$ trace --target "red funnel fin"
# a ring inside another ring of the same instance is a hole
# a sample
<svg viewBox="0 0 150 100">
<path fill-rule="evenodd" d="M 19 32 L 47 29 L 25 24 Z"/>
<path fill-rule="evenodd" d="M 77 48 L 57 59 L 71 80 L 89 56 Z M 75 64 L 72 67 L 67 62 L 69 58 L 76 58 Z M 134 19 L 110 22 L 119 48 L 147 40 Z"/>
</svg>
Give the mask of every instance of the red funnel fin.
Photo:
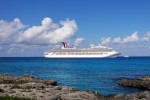
<svg viewBox="0 0 150 100">
<path fill-rule="evenodd" d="M 66 42 L 66 47 L 64 48 L 69 48 L 68 44 Z"/>
</svg>

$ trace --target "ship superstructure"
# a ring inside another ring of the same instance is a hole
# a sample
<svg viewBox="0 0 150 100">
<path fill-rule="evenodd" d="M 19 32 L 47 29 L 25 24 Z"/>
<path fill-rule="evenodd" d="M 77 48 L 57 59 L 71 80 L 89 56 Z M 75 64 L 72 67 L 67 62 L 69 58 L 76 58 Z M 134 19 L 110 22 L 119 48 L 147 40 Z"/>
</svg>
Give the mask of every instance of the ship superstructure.
<svg viewBox="0 0 150 100">
<path fill-rule="evenodd" d="M 101 45 L 96 46 L 92 45 L 87 48 L 83 48 L 81 49 L 73 47 L 74 48 L 70 48 L 67 43 L 63 42 L 62 43 L 64 46 L 62 48 L 58 49 L 52 49 L 45 52 L 44 51 L 44 56 L 48 58 L 99 58 L 112 57 L 116 57 L 116 56 L 120 54 L 111 48 L 106 47 Z"/>
</svg>

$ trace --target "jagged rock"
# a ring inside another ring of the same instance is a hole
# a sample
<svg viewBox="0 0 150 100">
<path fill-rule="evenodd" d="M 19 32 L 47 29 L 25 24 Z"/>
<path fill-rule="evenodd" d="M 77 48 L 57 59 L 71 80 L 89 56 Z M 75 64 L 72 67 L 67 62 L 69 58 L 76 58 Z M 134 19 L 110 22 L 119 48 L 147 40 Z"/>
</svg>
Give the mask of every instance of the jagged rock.
<svg viewBox="0 0 150 100">
<path fill-rule="evenodd" d="M 48 80 L 44 82 L 45 84 L 50 85 L 56 86 L 57 85 L 57 81 L 55 80 Z"/>
<path fill-rule="evenodd" d="M 57 90 L 62 90 L 62 87 L 58 86 L 55 86 L 54 89 Z"/>
<path fill-rule="evenodd" d="M 0 92 L 3 93 L 4 93 L 4 90 L 0 88 Z"/>
<path fill-rule="evenodd" d="M 22 88 L 26 88 L 39 89 L 45 89 L 43 88 L 47 87 L 47 85 L 42 83 L 28 82 L 30 83 L 25 83 L 21 85 Z"/>
<path fill-rule="evenodd" d="M 62 89 L 60 90 L 65 91 L 76 91 L 76 89 L 71 87 L 62 87 Z"/>
<path fill-rule="evenodd" d="M 85 91 L 81 92 L 75 92 L 61 95 L 62 100 L 99 100 L 99 99 L 94 93 L 90 93 Z"/>
<path fill-rule="evenodd" d="M 137 77 L 138 80 L 149 81 L 150 81 L 150 76 L 146 76 L 138 78 Z"/>
<path fill-rule="evenodd" d="M 131 94 L 125 95 L 123 98 L 123 100 L 145 100 L 143 99 L 148 100 L 150 100 L 150 92 L 148 91 L 144 91 L 146 92 L 142 92 Z"/>
<path fill-rule="evenodd" d="M 7 84 L 20 84 L 32 82 L 39 83 L 44 83 L 48 85 L 51 85 L 56 86 L 57 85 L 57 81 L 55 80 L 44 80 L 37 78 L 35 78 L 31 76 L 24 74 L 20 76 L 16 77 L 17 76 L 12 76 L 4 74 L 0 74 L 0 84 L 4 84 L 2 83 Z"/>
<path fill-rule="evenodd" d="M 123 79 L 119 80 L 119 83 L 118 84 L 123 86 L 134 87 L 141 89 L 148 90 L 150 90 L 150 76 L 147 76 L 139 78 L 135 79 L 130 80 L 132 79 Z"/>
</svg>

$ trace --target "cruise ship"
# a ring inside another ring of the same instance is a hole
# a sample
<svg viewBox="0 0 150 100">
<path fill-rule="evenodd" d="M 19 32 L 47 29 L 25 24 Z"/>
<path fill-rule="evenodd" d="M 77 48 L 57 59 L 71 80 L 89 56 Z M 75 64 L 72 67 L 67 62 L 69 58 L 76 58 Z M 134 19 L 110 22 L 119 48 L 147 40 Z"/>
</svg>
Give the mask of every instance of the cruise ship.
<svg viewBox="0 0 150 100">
<path fill-rule="evenodd" d="M 52 49 L 45 52 L 44 51 L 44 56 L 47 58 L 100 58 L 111 57 L 115 57 L 119 55 L 120 54 L 111 48 L 106 47 L 101 45 L 96 45 L 98 46 L 91 45 L 87 48 L 80 48 L 80 49 L 75 47 L 71 48 L 69 47 L 67 43 L 63 42 L 62 41 L 63 47 L 59 49 Z"/>
</svg>

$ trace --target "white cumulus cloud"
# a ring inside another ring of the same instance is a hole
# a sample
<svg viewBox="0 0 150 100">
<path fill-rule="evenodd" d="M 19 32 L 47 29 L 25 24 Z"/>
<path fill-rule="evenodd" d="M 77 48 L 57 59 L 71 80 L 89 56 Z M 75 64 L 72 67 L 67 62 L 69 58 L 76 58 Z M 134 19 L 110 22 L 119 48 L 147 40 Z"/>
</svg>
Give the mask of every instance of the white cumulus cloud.
<svg viewBox="0 0 150 100">
<path fill-rule="evenodd" d="M 106 45 L 111 43 L 111 38 L 110 37 L 106 38 L 102 37 L 104 38 L 101 38 L 101 45 Z"/>
<path fill-rule="evenodd" d="M 11 37 L 15 35 L 19 32 L 21 32 L 19 31 L 25 27 L 26 26 L 22 24 L 20 20 L 21 19 L 15 18 L 12 22 L 8 22 L 4 20 L 0 20 L 0 42 L 5 41 L 6 41 L 11 38 L 13 38 Z"/>
<path fill-rule="evenodd" d="M 75 41 L 74 45 L 77 46 L 79 46 L 84 40 L 84 38 L 77 38 Z"/>
<path fill-rule="evenodd" d="M 41 23 L 42 23 L 41 26 L 33 26 L 29 28 L 25 31 L 22 33 L 20 33 L 19 38 L 18 36 L 17 42 L 23 43 L 38 44 L 53 44 L 63 41 L 68 38 L 72 36 L 78 30 L 76 22 L 73 20 L 68 20 L 68 19 L 65 21 L 61 21 L 58 23 L 53 23 L 52 19 L 47 17 L 43 19 Z"/>
<path fill-rule="evenodd" d="M 118 38 L 114 38 L 112 42 L 115 43 L 122 43 L 122 41 L 120 37 L 116 37 Z"/>
<path fill-rule="evenodd" d="M 129 36 L 127 36 L 127 37 L 123 39 L 123 43 L 136 42 L 139 40 L 138 34 L 139 33 L 135 32 Z"/>
<path fill-rule="evenodd" d="M 138 34 L 139 33 L 135 32 L 133 33 L 129 36 L 126 37 L 122 39 L 119 37 L 114 38 L 112 41 L 112 43 L 127 43 L 136 42 L 140 40 L 139 36 L 138 38 Z"/>
<path fill-rule="evenodd" d="M 106 37 L 101 38 L 101 44 L 104 45 L 108 45 L 113 48 L 117 51 L 121 53 L 123 55 L 138 56 L 146 56 L 150 54 L 148 51 L 149 51 L 150 34 L 150 32 L 147 33 L 140 37 L 139 38 L 138 32 L 135 32 L 129 35 L 124 37 L 120 37 L 120 36 L 112 38 L 113 37 Z"/>
<path fill-rule="evenodd" d="M 101 44 L 104 45 L 115 43 L 119 44 L 122 43 L 128 43 L 137 42 L 141 41 L 141 37 L 140 39 L 137 32 L 135 32 L 133 33 L 132 34 L 128 36 L 123 38 L 119 37 L 113 38 L 111 40 L 111 37 L 106 38 L 102 37 L 104 38 L 101 38 Z"/>
<path fill-rule="evenodd" d="M 140 40 L 145 41 L 147 41 L 145 42 L 150 41 L 150 32 L 149 32 Z"/>
<path fill-rule="evenodd" d="M 4 20 L 0 20 L 0 44 L 24 44 L 29 45 L 27 44 L 35 45 L 39 45 L 44 44 L 48 45 L 51 44 L 55 44 L 59 42 L 63 41 L 69 38 L 74 35 L 75 31 L 76 33 L 78 29 L 75 20 L 71 20 L 67 19 L 65 21 L 61 21 L 58 23 L 54 23 L 51 18 L 47 17 L 41 21 L 41 25 L 39 26 L 34 26 L 28 27 L 26 30 L 25 27 L 27 25 L 22 24 L 19 18 L 15 18 L 13 21 L 9 22 L 8 22 Z"/>
</svg>

